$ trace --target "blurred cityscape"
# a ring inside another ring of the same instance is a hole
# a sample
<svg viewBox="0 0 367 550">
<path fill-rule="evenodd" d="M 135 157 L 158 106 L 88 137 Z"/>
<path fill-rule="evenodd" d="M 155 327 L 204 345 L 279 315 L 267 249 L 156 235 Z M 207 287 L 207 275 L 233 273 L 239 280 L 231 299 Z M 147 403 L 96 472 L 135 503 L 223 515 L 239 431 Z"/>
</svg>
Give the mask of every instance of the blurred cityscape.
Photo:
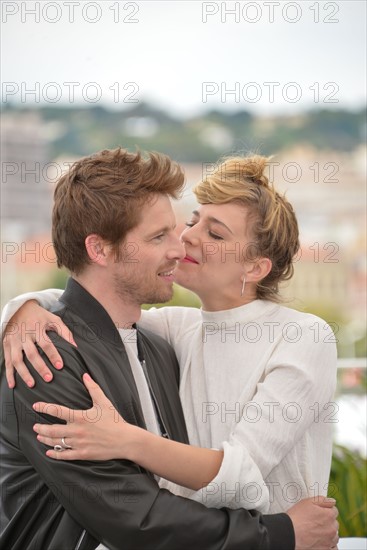
<svg viewBox="0 0 367 550">
<path fill-rule="evenodd" d="M 345 361 L 340 372 L 340 387 L 347 396 L 349 391 L 360 394 L 359 414 L 366 415 L 366 372 L 365 368 L 366 342 L 366 111 L 352 112 L 344 110 L 316 110 L 294 116 L 256 117 L 243 110 L 233 113 L 214 111 L 189 119 L 179 119 L 144 102 L 131 109 L 118 112 L 96 107 L 87 109 L 64 107 L 25 109 L 10 105 L 3 110 L 1 139 L 2 165 L 1 207 L 2 273 L 1 303 L 22 292 L 54 286 L 63 286 L 65 275 L 58 272 L 52 247 L 50 229 L 53 187 L 62 173 L 75 159 L 101 149 L 121 146 L 131 149 L 155 150 L 166 153 L 183 165 L 188 184 L 182 200 L 175 205 L 179 221 L 183 222 L 196 204 L 190 188 L 212 170 L 220 156 L 250 152 L 273 155 L 268 176 L 278 189 L 285 192 L 295 208 L 300 226 L 302 248 L 295 264 L 295 276 L 282 292 L 289 306 L 318 314 L 334 328 L 338 342 L 339 357 Z M 192 298 L 179 290 L 174 302 L 198 304 Z M 348 400 L 346 396 L 345 413 L 348 417 Z"/>
</svg>

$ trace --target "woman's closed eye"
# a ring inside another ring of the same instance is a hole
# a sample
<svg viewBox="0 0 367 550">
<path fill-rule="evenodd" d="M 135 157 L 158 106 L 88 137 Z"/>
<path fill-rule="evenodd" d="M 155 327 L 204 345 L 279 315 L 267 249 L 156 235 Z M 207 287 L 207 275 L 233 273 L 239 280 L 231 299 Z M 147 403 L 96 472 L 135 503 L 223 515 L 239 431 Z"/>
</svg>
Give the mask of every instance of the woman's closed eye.
<svg viewBox="0 0 367 550">
<path fill-rule="evenodd" d="M 213 232 L 212 230 L 208 228 L 207 231 L 209 237 L 215 240 L 223 240 L 223 237 L 218 234 Z M 188 228 L 192 228 L 194 226 L 199 222 L 196 221 L 192 221 L 188 222 L 185 222 L 185 224 Z"/>
<path fill-rule="evenodd" d="M 216 240 L 224 240 L 222 239 L 224 238 L 219 235 L 215 233 L 214 233 L 210 230 L 208 230 L 208 233 L 210 237 Z"/>
</svg>

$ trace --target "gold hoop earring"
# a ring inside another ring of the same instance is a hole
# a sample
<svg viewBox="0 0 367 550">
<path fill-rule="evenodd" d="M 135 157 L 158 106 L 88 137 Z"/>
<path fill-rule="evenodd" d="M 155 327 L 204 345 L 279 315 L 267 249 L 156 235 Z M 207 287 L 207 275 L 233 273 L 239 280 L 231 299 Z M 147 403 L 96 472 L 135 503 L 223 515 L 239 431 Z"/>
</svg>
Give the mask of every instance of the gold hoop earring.
<svg viewBox="0 0 367 550">
<path fill-rule="evenodd" d="M 244 293 L 246 281 L 245 276 L 243 279 L 243 282 L 241 290 L 241 298 L 244 294 Z"/>
</svg>

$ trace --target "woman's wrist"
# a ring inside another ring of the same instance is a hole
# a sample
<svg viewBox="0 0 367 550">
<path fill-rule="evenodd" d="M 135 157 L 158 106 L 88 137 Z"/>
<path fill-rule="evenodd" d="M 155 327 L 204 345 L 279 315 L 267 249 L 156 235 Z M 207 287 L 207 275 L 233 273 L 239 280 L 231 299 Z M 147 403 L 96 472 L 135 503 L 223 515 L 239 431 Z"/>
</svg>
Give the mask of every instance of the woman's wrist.
<svg viewBox="0 0 367 550">
<path fill-rule="evenodd" d="M 140 464 L 141 458 L 146 450 L 147 440 L 150 434 L 147 430 L 131 424 L 124 423 L 124 429 L 121 436 L 121 440 L 123 448 L 123 457 L 135 463 Z"/>
</svg>

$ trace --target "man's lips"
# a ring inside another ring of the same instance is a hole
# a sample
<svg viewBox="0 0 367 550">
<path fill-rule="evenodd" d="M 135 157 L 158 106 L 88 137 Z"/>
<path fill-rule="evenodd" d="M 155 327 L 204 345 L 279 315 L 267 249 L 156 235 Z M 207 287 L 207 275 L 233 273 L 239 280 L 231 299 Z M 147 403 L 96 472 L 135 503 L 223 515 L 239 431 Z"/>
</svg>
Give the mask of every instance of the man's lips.
<svg viewBox="0 0 367 550">
<path fill-rule="evenodd" d="M 174 272 L 177 266 L 177 261 L 174 265 L 168 266 L 164 269 L 162 271 L 158 272 L 158 276 L 168 281 L 172 282 L 174 279 Z"/>
<path fill-rule="evenodd" d="M 188 255 L 186 255 L 181 261 L 181 263 L 190 263 L 199 264 L 199 262 L 190 256 Z"/>
</svg>

